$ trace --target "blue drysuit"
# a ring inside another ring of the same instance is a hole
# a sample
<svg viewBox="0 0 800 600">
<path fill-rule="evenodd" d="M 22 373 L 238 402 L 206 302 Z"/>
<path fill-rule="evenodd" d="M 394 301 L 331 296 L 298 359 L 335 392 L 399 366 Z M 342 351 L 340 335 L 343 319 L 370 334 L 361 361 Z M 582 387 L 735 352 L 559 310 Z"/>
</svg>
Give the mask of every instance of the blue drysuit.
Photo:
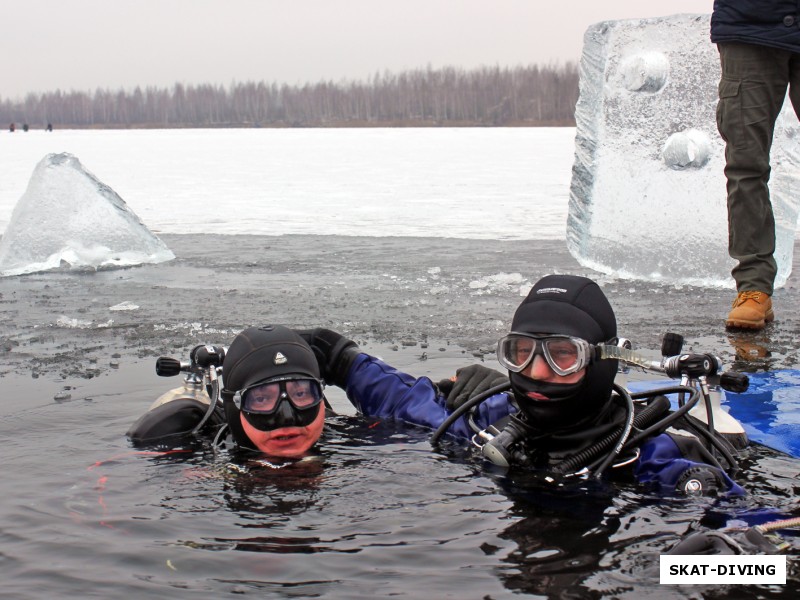
<svg viewBox="0 0 800 600">
<path fill-rule="evenodd" d="M 402 421 L 435 429 L 439 427 L 450 414 L 445 405 L 445 397 L 439 394 L 433 382 L 426 377 L 415 378 L 390 366 L 377 358 L 362 353 L 354 361 L 348 374 L 345 389 L 348 397 L 357 410 L 368 416 L 397 419 Z M 727 493 L 737 495 L 745 493 L 743 489 L 719 468 L 685 458 L 680 448 L 669 434 L 660 434 L 645 441 L 641 447 L 641 452 L 633 471 L 637 481 L 658 486 L 664 490 L 674 490 L 679 479 L 688 469 L 702 467 L 713 470 L 719 477 L 722 487 Z M 490 397 L 480 405 L 474 419 L 477 425 L 484 428 L 517 411 L 505 392 Z M 474 434 L 465 417 L 461 417 L 450 426 L 448 433 L 458 437 L 469 438 Z"/>
</svg>

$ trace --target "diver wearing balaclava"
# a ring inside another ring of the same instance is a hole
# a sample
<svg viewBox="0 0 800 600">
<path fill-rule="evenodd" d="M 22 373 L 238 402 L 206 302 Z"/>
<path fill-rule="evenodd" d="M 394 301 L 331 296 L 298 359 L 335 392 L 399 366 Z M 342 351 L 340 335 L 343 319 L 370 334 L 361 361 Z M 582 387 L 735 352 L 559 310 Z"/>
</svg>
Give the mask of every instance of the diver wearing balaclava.
<svg viewBox="0 0 800 600">
<path fill-rule="evenodd" d="M 508 371 L 514 397 L 532 433 L 553 437 L 554 432 L 570 438 L 570 432 L 582 432 L 606 421 L 611 407 L 611 392 L 617 368 L 617 360 L 594 361 L 593 345 L 612 341 L 617 335 L 615 315 L 607 299 L 597 284 L 587 278 L 569 275 L 549 275 L 537 282 L 515 312 L 512 322 L 512 334 L 528 334 L 540 355 L 545 351 L 544 341 L 550 336 L 561 338 L 575 338 L 582 363 L 574 367 L 586 368 L 583 377 L 575 383 L 548 382 L 531 378 L 520 372 Z M 547 354 L 547 358 L 557 370 L 558 366 L 553 358 L 558 348 L 552 345 Z"/>
<path fill-rule="evenodd" d="M 294 331 L 279 325 L 267 325 L 246 329 L 236 336 L 226 354 L 223 365 L 224 388 L 222 392 L 227 422 L 235 441 L 240 447 L 260 450 L 274 456 L 298 456 L 305 452 L 318 440 L 323 428 L 325 408 L 318 362 L 308 343 Z"/>
</svg>

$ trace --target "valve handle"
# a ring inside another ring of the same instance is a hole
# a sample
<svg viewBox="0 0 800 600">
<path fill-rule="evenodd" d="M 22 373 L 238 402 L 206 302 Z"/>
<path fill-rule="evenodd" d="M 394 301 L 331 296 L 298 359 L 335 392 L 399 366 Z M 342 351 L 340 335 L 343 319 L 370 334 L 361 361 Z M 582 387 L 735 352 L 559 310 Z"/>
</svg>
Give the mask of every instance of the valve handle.
<svg viewBox="0 0 800 600">
<path fill-rule="evenodd" d="M 163 377 L 170 377 L 178 375 L 181 371 L 182 365 L 180 360 L 170 357 L 159 357 L 156 362 L 156 375 Z"/>
<path fill-rule="evenodd" d="M 720 386 L 726 390 L 735 393 L 743 393 L 749 388 L 749 378 L 745 373 L 731 372 L 723 372 L 720 376 Z"/>
<path fill-rule="evenodd" d="M 676 333 L 666 332 L 662 338 L 661 353 L 663 357 L 668 357 L 675 356 L 680 354 L 684 343 L 684 337 L 681 335 Z"/>
</svg>

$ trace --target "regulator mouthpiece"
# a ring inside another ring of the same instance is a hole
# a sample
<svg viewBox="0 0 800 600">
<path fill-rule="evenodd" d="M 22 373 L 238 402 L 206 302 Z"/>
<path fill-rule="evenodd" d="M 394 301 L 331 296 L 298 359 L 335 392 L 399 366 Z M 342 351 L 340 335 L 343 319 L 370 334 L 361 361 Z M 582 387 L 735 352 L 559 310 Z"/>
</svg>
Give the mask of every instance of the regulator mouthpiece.
<svg viewBox="0 0 800 600">
<path fill-rule="evenodd" d="M 514 464 L 526 465 L 530 463 L 528 456 L 523 452 L 519 450 L 514 450 L 513 446 L 523 438 L 526 433 L 523 425 L 512 418 L 508 425 L 496 436 L 482 446 L 482 455 L 488 460 L 494 464 L 502 467 L 507 468 Z"/>
</svg>

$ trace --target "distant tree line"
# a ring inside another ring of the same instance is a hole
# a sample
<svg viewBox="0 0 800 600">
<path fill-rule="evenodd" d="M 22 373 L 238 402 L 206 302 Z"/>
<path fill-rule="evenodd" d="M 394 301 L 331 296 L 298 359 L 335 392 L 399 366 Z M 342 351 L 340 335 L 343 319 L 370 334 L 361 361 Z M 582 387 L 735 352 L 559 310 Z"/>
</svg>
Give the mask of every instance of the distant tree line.
<svg viewBox="0 0 800 600">
<path fill-rule="evenodd" d="M 0 122 L 75 128 L 216 127 L 457 126 L 545 126 L 574 125 L 574 108 L 578 98 L 578 68 L 572 62 L 553 66 L 484 67 L 468 70 L 451 67 L 419 69 L 395 74 L 388 72 L 377 74 L 365 81 L 321 82 L 296 86 L 248 82 L 228 86 L 175 84 L 171 89 L 151 87 L 115 91 L 98 89 L 93 93 L 75 91 L 28 94 L 21 102 L 0 98 Z"/>
</svg>

